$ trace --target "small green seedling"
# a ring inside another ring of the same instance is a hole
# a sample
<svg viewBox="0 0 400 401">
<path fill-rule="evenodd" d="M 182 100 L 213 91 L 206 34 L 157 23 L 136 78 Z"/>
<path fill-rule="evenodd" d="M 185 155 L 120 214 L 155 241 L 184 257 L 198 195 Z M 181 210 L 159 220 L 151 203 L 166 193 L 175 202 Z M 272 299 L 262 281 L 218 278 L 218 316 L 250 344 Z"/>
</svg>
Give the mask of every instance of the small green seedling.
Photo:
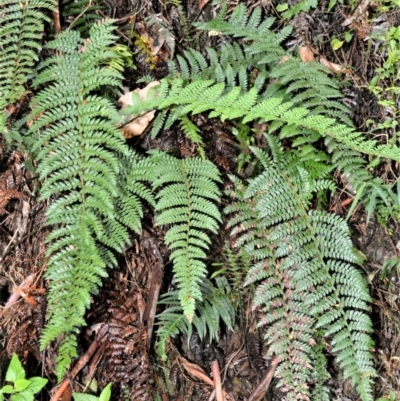
<svg viewBox="0 0 400 401">
<path fill-rule="evenodd" d="M 72 394 L 74 399 L 74 401 L 109 401 L 109 400 L 111 396 L 111 383 L 109 383 L 102 391 L 99 397 L 83 393 L 74 393 Z"/>
<path fill-rule="evenodd" d="M 46 384 L 48 380 L 40 377 L 33 377 L 29 379 L 25 379 L 25 371 L 16 354 L 13 354 L 12 358 L 7 371 L 5 381 L 13 384 L 5 384 L 0 390 L 0 401 L 8 399 L 11 401 L 34 401 L 34 395 L 40 391 Z"/>
<path fill-rule="evenodd" d="M 375 401 L 396 401 L 399 399 L 395 396 L 397 395 L 392 391 L 389 392 L 391 393 L 387 396 L 383 397 L 381 397 Z"/>
</svg>

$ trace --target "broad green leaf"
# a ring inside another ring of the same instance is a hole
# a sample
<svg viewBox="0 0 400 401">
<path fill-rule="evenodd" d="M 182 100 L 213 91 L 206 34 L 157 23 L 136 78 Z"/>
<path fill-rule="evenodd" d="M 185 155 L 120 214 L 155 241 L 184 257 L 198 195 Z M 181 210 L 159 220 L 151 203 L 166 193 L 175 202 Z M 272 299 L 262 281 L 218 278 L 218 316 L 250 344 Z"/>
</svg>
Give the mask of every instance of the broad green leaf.
<svg viewBox="0 0 400 401">
<path fill-rule="evenodd" d="M 10 364 L 7 371 L 5 380 L 9 382 L 14 382 L 19 379 L 24 379 L 25 377 L 25 371 L 23 367 L 16 354 L 13 354 Z"/>
<path fill-rule="evenodd" d="M 12 395 L 11 397 L 11 401 L 34 401 L 34 396 L 31 391 L 25 390 L 24 391 Z"/>
<path fill-rule="evenodd" d="M 276 6 L 276 11 L 281 12 L 286 11 L 289 7 L 290 6 L 286 3 L 282 4 Z"/>
<path fill-rule="evenodd" d="M 13 386 L 10 385 L 7 385 L 3 386 L 0 390 L 0 394 L 3 393 L 11 394 L 12 393 L 15 391 Z M 0 399 L 1 401 L 1 397 Z"/>
<path fill-rule="evenodd" d="M 14 386 L 16 391 L 20 392 L 26 389 L 30 384 L 31 383 L 30 380 L 24 379 L 19 379 L 14 382 Z"/>
<path fill-rule="evenodd" d="M 99 401 L 109 401 L 109 400 L 111 396 L 111 383 L 109 383 L 102 391 L 100 395 Z"/>
<path fill-rule="evenodd" d="M 47 384 L 48 380 L 44 378 L 40 377 L 33 377 L 29 379 L 30 383 L 28 390 L 32 392 L 34 394 L 38 393 L 43 387 Z"/>
<path fill-rule="evenodd" d="M 331 40 L 331 44 L 334 51 L 335 49 L 335 51 L 339 49 L 343 46 L 344 41 L 341 41 L 336 38 L 334 38 Z"/>
</svg>

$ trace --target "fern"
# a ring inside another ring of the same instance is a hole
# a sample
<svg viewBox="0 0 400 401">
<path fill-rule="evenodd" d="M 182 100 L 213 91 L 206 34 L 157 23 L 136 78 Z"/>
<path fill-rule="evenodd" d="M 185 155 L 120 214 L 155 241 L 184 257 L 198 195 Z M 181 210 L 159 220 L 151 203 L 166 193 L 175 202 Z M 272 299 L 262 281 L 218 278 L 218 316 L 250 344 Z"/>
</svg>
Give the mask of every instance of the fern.
<svg viewBox="0 0 400 401">
<path fill-rule="evenodd" d="M 38 60 L 38 55 L 42 48 L 41 41 L 44 29 L 44 23 L 50 21 L 45 13 L 55 8 L 54 1 L 48 0 L 35 0 L 24 2 L 20 2 L 16 0 L 0 0 L 1 17 L 0 34 L 0 108 L 1 112 L 0 121 L 0 132 L 5 133 L 6 139 L 10 142 L 13 140 L 22 140 L 17 130 L 6 128 L 6 122 L 10 115 L 6 110 L 6 106 L 11 105 L 22 98 L 26 93 L 26 89 L 25 85 L 34 73 L 34 68 Z"/>
<path fill-rule="evenodd" d="M 204 147 L 203 149 L 204 144 L 201 137 L 199 133 L 200 129 L 192 122 L 190 120 L 187 116 L 182 116 L 180 119 L 180 124 L 182 129 L 185 134 L 194 144 L 198 145 L 198 149 L 200 154 L 202 158 L 205 158 Z"/>
<path fill-rule="evenodd" d="M 146 110 L 158 109 L 162 110 L 173 105 L 185 105 L 176 111 L 176 117 L 190 113 L 196 114 L 206 111 L 210 111 L 209 118 L 219 117 L 222 121 L 242 118 L 243 125 L 252 121 L 272 122 L 297 128 L 300 132 L 305 129 L 314 131 L 321 137 L 327 137 L 345 145 L 348 149 L 368 155 L 400 161 L 400 149 L 395 146 L 378 144 L 372 140 L 365 140 L 362 133 L 357 132 L 354 128 L 338 123 L 336 119 L 327 117 L 323 115 L 315 115 L 305 107 L 295 107 L 291 101 L 285 101 L 278 97 L 273 97 L 262 100 L 254 87 L 243 95 L 239 86 L 225 92 L 225 85 L 221 83 L 215 84 L 211 81 L 196 81 L 182 88 L 184 81 L 177 79 L 169 86 L 168 81 L 163 81 L 158 97 L 154 100 L 142 102 L 128 110 L 136 115 Z"/>
<path fill-rule="evenodd" d="M 73 28 L 78 30 L 83 35 L 87 36 L 90 28 L 93 24 L 100 21 L 102 17 L 98 12 L 104 9 L 102 3 L 97 0 L 62 0 L 63 12 L 64 16 L 69 18 L 69 19 L 73 18 L 69 28 Z"/>
<path fill-rule="evenodd" d="M 275 33 L 269 30 L 274 23 L 274 18 L 264 19 L 261 24 L 261 8 L 255 8 L 251 13 L 247 12 L 244 4 L 239 4 L 228 21 L 226 17 L 227 8 L 223 7 L 215 20 L 205 23 L 196 24 L 199 29 L 240 38 L 244 42 L 242 46 L 245 59 L 249 61 L 246 68 L 250 71 L 257 67 L 258 75 L 254 85 L 261 95 L 261 99 L 266 98 L 277 97 L 292 102 L 294 107 L 300 107 L 310 109 L 310 114 L 331 117 L 352 128 L 354 127 L 349 117 L 350 110 L 337 100 L 342 97 L 336 81 L 328 77 L 328 71 L 317 62 L 305 63 L 287 53 L 280 45 L 290 32 L 291 26 L 286 26 L 281 32 Z M 374 180 L 367 170 L 366 165 L 359 152 L 368 154 L 368 147 L 374 146 L 370 141 L 363 149 L 352 146 L 350 142 L 343 143 L 343 138 L 322 134 L 328 143 L 332 156 L 331 164 L 343 171 L 357 192 Z M 300 130 L 297 124 L 284 125 L 281 120 L 271 122 L 269 132 L 279 131 L 280 138 L 291 138 L 293 147 L 302 146 L 316 142 L 321 138 L 321 133 L 312 128 L 303 126 Z M 362 200 L 370 212 L 375 206 L 376 210 L 385 209 L 393 194 L 389 189 L 385 188 L 381 194 L 381 199 L 375 203 L 364 193 Z M 383 152 L 387 158 L 398 157 L 398 150 L 394 147 L 384 147 Z M 296 8 L 312 2 L 300 2 L 292 9 L 287 12 L 297 13 Z M 215 73 L 214 76 L 208 75 L 202 78 L 219 80 L 220 75 Z M 216 56 L 210 57 L 217 66 L 215 72 L 221 63 Z M 261 84 L 267 80 L 269 84 L 263 94 Z M 359 140 L 364 136 L 354 132 L 353 136 Z M 320 152 L 315 148 L 314 152 Z M 242 62 L 241 68 L 245 67 Z"/>
<path fill-rule="evenodd" d="M 214 202 L 218 201 L 220 194 L 216 183 L 220 181 L 218 169 L 209 161 L 195 158 L 191 159 L 179 160 L 167 155 L 154 154 L 153 159 L 154 165 L 152 173 L 154 174 L 153 188 L 158 189 L 156 210 L 158 214 L 156 220 L 158 225 L 172 225 L 165 235 L 165 241 L 172 252 L 171 257 L 175 278 L 178 284 L 179 292 L 179 299 L 185 315 L 190 323 L 194 317 L 196 301 L 202 301 L 202 293 L 200 284 L 208 274 L 204 260 L 211 241 L 207 233 L 209 231 L 216 233 L 218 229 L 218 222 L 221 222 L 221 215 Z"/>
<path fill-rule="evenodd" d="M 76 31 L 65 32 L 47 46 L 60 53 L 44 63 L 44 68 L 35 81 L 35 86 L 46 85 L 33 100 L 31 118 L 34 122 L 30 128 L 30 135 L 36 139 L 33 151 L 39 164 L 37 169 L 44 183 L 41 189 L 41 198 L 54 198 L 47 212 L 48 224 L 55 228 L 47 238 L 49 258 L 46 275 L 49 282 L 47 325 L 42 334 L 41 343 L 42 348 L 62 334 L 57 361 L 57 373 L 60 380 L 68 365 L 76 354 L 76 335 L 85 323 L 83 316 L 90 303 L 91 294 L 96 293 L 101 283 L 101 278 L 106 277 L 106 267 L 114 265 L 116 261 L 113 250 L 120 251 L 129 239 L 126 225 L 139 233 L 143 198 L 152 203 L 152 195 L 141 182 L 149 179 L 148 166 L 143 166 L 137 156 L 128 149 L 115 125 L 119 120 L 119 115 L 110 102 L 93 92 L 106 85 L 112 87 L 121 86 L 121 75 L 114 70 L 100 66 L 106 61 L 118 56 L 108 48 L 114 41 L 112 22 L 107 22 L 100 25 L 94 25 L 90 31 L 90 40 L 82 40 Z"/>
<path fill-rule="evenodd" d="M 159 302 L 161 304 L 167 304 L 168 308 L 158 315 L 157 325 L 161 326 L 157 329 L 158 338 L 157 347 L 159 355 L 164 359 L 166 358 L 165 346 L 168 339 L 174 337 L 179 333 L 185 333 L 188 337 L 189 342 L 194 325 L 200 338 L 205 338 L 208 334 L 208 339 L 212 341 L 219 338 L 219 329 L 221 318 L 229 329 L 233 329 L 235 313 L 230 297 L 231 289 L 227 281 L 224 277 L 217 277 L 215 286 L 207 279 L 201 282 L 200 286 L 202 294 L 202 301 L 197 303 L 196 307 L 196 311 L 191 324 L 184 314 L 179 299 L 179 291 L 170 292 L 164 295 Z"/>
<path fill-rule="evenodd" d="M 256 148 L 251 149 L 263 162 L 264 172 L 249 183 L 242 200 L 227 208 L 226 212 L 232 215 L 230 223 L 238 246 L 245 248 L 254 261 L 253 267 L 249 270 L 246 285 L 260 281 L 254 299 L 255 306 L 263 307 L 264 315 L 259 324 L 269 326 L 265 338 L 270 345 L 270 352 L 280 356 L 282 361 L 277 372 L 284 390 L 288 392 L 288 400 L 311 399 L 312 395 L 306 383 L 310 377 L 314 377 L 314 400 L 327 399 L 327 390 L 323 385 L 326 375 L 321 364 L 325 360 L 321 349 L 312 345 L 321 343 L 320 335 L 331 338 L 332 350 L 345 378 L 351 378 L 363 400 L 372 400 L 372 379 L 375 374 L 371 352 L 372 344 L 369 334 L 372 330 L 371 321 L 365 313 L 368 309 L 369 296 L 364 280 L 353 265 L 359 261 L 352 247 L 346 226 L 339 217 L 310 209 L 313 193 L 330 184 L 311 179 L 306 163 L 301 163 L 295 154 L 279 154 L 272 160 Z M 238 193 L 244 191 L 238 186 Z"/>
</svg>

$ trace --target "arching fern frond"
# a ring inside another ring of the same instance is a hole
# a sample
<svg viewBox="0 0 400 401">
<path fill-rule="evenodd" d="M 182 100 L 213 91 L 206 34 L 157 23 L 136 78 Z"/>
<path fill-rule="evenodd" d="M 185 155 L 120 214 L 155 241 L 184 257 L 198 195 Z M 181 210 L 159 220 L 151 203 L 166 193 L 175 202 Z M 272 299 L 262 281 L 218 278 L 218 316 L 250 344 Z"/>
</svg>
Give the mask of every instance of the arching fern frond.
<svg viewBox="0 0 400 401">
<path fill-rule="evenodd" d="M 351 378 L 363 401 L 372 400 L 372 378 L 375 374 L 371 355 L 372 341 L 369 334 L 372 330 L 372 324 L 366 313 L 370 299 L 364 279 L 352 264 L 360 263 L 351 245 L 346 224 L 337 216 L 310 209 L 313 194 L 321 186 L 309 175 L 307 162 L 300 162 L 297 156 L 288 152 L 271 163 L 262 151 L 252 148 L 256 155 L 260 155 L 265 171 L 251 181 L 245 190 L 240 184 L 236 186 L 235 194 L 245 193 L 235 204 L 226 210 L 232 216 L 230 223 L 238 246 L 244 247 L 255 263 L 248 272 L 246 284 L 259 282 L 253 302 L 265 312 L 259 325 L 268 325 L 266 340 L 270 345 L 270 352 L 280 356 L 282 361 L 277 372 L 283 387 L 288 393 L 288 400 L 311 399 L 313 393 L 306 384 L 311 375 L 315 379 L 313 400 L 327 399 L 324 384 L 326 376 L 321 365 L 325 360 L 321 349 L 312 345 L 321 342 L 320 335 L 330 337 L 337 362 L 346 378 Z"/>
<path fill-rule="evenodd" d="M 324 138 L 329 137 L 340 143 L 344 144 L 348 148 L 360 153 L 400 161 L 400 149 L 395 146 L 378 144 L 372 140 L 365 140 L 363 135 L 350 126 L 338 123 L 336 119 L 327 117 L 323 115 L 314 115 L 313 111 L 301 106 L 295 107 L 291 101 L 285 101 L 281 98 L 275 97 L 264 99 L 257 94 L 257 89 L 254 87 L 247 92 L 245 97 L 238 86 L 225 92 L 225 85 L 221 83 L 215 84 L 210 80 L 206 81 L 196 81 L 187 85 L 182 89 L 183 81 L 175 79 L 164 97 L 160 95 L 156 99 L 140 103 L 128 110 L 138 116 L 141 112 L 156 109 L 162 110 L 173 105 L 185 105 L 177 113 L 177 117 L 191 113 L 195 114 L 210 110 L 210 118 L 218 117 L 222 120 L 242 118 L 244 124 L 252 121 L 273 122 L 280 122 L 283 126 L 296 127 L 300 133 L 305 129 L 310 130 Z M 180 95 L 176 90 L 176 86 L 181 89 Z M 177 95 L 169 96 L 170 92 Z"/>
<path fill-rule="evenodd" d="M 152 171 L 154 175 L 153 188 L 158 190 L 156 210 L 158 214 L 156 220 L 158 225 L 172 225 L 165 235 L 165 241 L 172 252 L 170 257 L 173 264 L 173 269 L 179 290 L 179 299 L 185 315 L 191 323 L 194 316 L 197 301 L 202 301 L 202 295 L 200 284 L 207 275 L 207 270 L 204 262 L 210 242 L 208 232 L 216 233 L 221 219 L 220 213 L 215 204 L 219 199 L 220 193 L 216 183 L 220 182 L 219 171 L 210 161 L 197 158 L 179 160 L 170 156 L 156 153 L 153 157 L 154 165 Z"/>
<path fill-rule="evenodd" d="M 119 115 L 111 102 L 93 92 L 104 86 L 113 87 L 121 85 L 121 75 L 114 70 L 102 66 L 105 61 L 118 56 L 107 47 L 114 42 L 113 27 L 111 21 L 98 25 L 94 25 L 90 32 L 90 40 L 81 39 L 78 32 L 71 31 L 65 32 L 47 46 L 56 50 L 58 54 L 47 61 L 44 68 L 35 81 L 35 86 L 44 85 L 45 89 L 41 90 L 32 103 L 30 134 L 35 144 L 32 150 L 38 163 L 37 171 L 44 182 L 41 189 L 41 197 L 53 200 L 47 211 L 47 223 L 55 228 L 47 238 L 49 259 L 46 274 L 49 281 L 47 324 L 42 334 L 41 343 L 42 348 L 62 334 L 57 361 L 57 373 L 60 380 L 76 352 L 76 335 L 84 323 L 84 314 L 90 303 L 91 295 L 97 292 L 102 278 L 106 276 L 106 267 L 114 265 L 116 261 L 113 250 L 120 251 L 129 239 L 127 226 L 139 233 L 142 213 L 141 198 L 154 203 L 151 193 L 141 182 L 150 180 L 149 168 L 126 145 L 117 125 Z"/>
</svg>

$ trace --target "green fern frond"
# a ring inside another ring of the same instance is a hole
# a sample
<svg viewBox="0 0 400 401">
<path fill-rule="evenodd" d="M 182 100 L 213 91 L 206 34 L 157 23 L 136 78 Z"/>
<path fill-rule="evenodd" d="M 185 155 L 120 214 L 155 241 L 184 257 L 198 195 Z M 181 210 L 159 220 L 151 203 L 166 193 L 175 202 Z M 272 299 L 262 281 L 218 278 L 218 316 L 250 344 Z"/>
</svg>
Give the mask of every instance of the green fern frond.
<svg viewBox="0 0 400 401">
<path fill-rule="evenodd" d="M 35 67 L 38 61 L 40 52 L 42 48 L 41 42 L 44 30 L 44 23 L 49 21 L 46 13 L 55 9 L 55 3 L 51 0 L 35 0 L 24 2 L 20 2 L 16 0 L 0 0 L 1 17 L 0 32 L 0 124 L 0 132 L 4 134 L 9 145 L 12 141 L 23 142 L 23 138 L 19 132 L 19 127 L 22 123 L 11 126 L 6 126 L 8 120 L 10 116 L 6 109 L 7 106 L 11 105 L 22 98 L 27 93 L 26 84 L 35 75 Z"/>
<path fill-rule="evenodd" d="M 288 153 L 271 164 L 264 153 L 253 148 L 256 154 L 261 154 L 264 161 L 264 172 L 250 182 L 241 200 L 226 210 L 232 217 L 230 223 L 238 245 L 243 247 L 253 257 L 254 265 L 249 270 L 246 285 L 260 281 L 254 299 L 254 304 L 262 308 L 265 314 L 259 325 L 269 324 L 265 339 L 270 343 L 270 352 L 280 356 L 282 361 L 277 371 L 283 387 L 288 393 L 288 399 L 309 399 L 313 396 L 305 384 L 310 374 L 317 378 L 313 388 L 318 397 L 325 395 L 323 367 L 319 365 L 324 361 L 322 351 L 310 345 L 322 342 L 314 336 L 319 332 L 331 340 L 338 364 L 343 371 L 345 379 L 350 377 L 360 393 L 362 400 L 372 400 L 372 378 L 374 374 L 372 357 L 371 322 L 366 313 L 370 299 L 363 277 L 352 265 L 359 262 L 352 247 L 346 224 L 337 216 L 318 211 L 309 210 L 313 195 L 320 186 L 309 174 L 307 162 L 300 162 L 298 156 Z M 314 361 L 319 361 L 317 366 L 319 373 L 315 371 Z M 243 193 L 243 188 L 238 186 L 238 194 Z"/>
<path fill-rule="evenodd" d="M 180 117 L 180 125 L 184 133 L 194 144 L 198 146 L 198 150 L 200 154 L 200 155 L 204 160 L 205 156 L 204 147 L 204 143 L 199 133 L 200 129 L 193 123 L 190 120 L 185 114 L 184 116 Z"/>
<path fill-rule="evenodd" d="M 212 110 L 210 117 L 218 117 L 223 121 L 227 119 L 234 119 L 244 116 L 242 120 L 244 124 L 253 121 L 273 122 L 277 121 L 284 125 L 295 126 L 300 132 L 305 129 L 311 130 L 321 137 L 329 137 L 340 143 L 344 144 L 347 148 L 363 154 L 400 161 L 400 149 L 391 145 L 380 145 L 372 140 L 365 140 L 363 135 L 347 125 L 338 123 L 336 119 L 327 117 L 323 115 L 314 115 L 313 112 L 304 107 L 295 107 L 291 101 L 285 101 L 281 98 L 270 98 L 262 100 L 257 96 L 254 101 L 256 89 L 252 87 L 247 96 L 251 101 L 243 104 L 240 87 L 236 87 L 226 92 L 222 83 L 214 84 L 211 80 L 206 81 L 196 81 L 184 87 L 179 96 L 162 98 L 160 95 L 156 100 L 143 102 L 133 107 L 129 111 L 135 114 L 156 108 L 161 110 L 172 105 L 187 105 L 180 110 L 180 114 L 197 113 Z M 181 87 L 182 80 L 175 80 L 170 87 L 173 92 L 175 84 Z"/>
<path fill-rule="evenodd" d="M 174 273 L 179 289 L 179 298 L 185 315 L 191 323 L 194 316 L 196 301 L 202 301 L 202 295 L 200 284 L 207 274 L 206 266 L 204 262 L 210 241 L 207 231 L 216 233 L 221 219 L 220 213 L 214 202 L 218 202 L 220 193 L 216 183 L 220 181 L 218 169 L 209 161 L 196 158 L 191 159 L 179 160 L 167 155 L 155 154 L 153 158 L 155 164 L 152 172 L 154 175 L 153 188 L 158 189 L 156 210 L 158 214 L 156 219 L 158 225 L 172 225 L 165 235 L 165 241 L 172 252 L 171 257 Z"/>
<path fill-rule="evenodd" d="M 34 99 L 32 106 L 30 134 L 35 144 L 32 149 L 38 164 L 37 170 L 43 183 L 41 190 L 41 199 L 48 198 L 53 200 L 47 211 L 47 223 L 55 228 L 47 238 L 49 259 L 46 274 L 49 282 L 47 325 L 43 331 L 41 342 L 42 348 L 64 333 L 60 343 L 57 370 L 58 378 L 61 379 L 76 352 L 76 336 L 81 326 L 85 324 L 84 315 L 90 304 L 91 295 L 97 293 L 102 278 L 107 276 L 106 267 L 117 263 L 112 250 L 120 251 L 129 239 L 127 226 L 140 233 L 140 220 L 142 216 L 142 198 L 154 204 L 152 194 L 141 182 L 150 180 L 149 166 L 127 147 L 121 134 L 116 127 L 120 117 L 113 105 L 106 99 L 93 93 L 105 85 L 120 87 L 122 76 L 114 70 L 103 66 L 105 61 L 118 56 L 108 48 L 114 41 L 112 21 L 98 25 L 94 25 L 90 32 L 90 40 L 85 41 L 74 31 L 65 32 L 48 45 L 59 53 L 46 61 L 34 84 L 46 86 Z"/>
<path fill-rule="evenodd" d="M 61 0 L 62 5 L 63 15 L 69 19 L 73 18 L 73 19 L 69 27 L 77 30 L 86 37 L 89 32 L 91 26 L 96 23 L 100 21 L 103 17 L 99 11 L 104 11 L 104 4 L 97 0 Z"/>
<path fill-rule="evenodd" d="M 194 325 L 201 339 L 208 337 L 209 341 L 218 340 L 220 321 L 224 322 L 228 329 L 232 330 L 234 325 L 235 311 L 230 298 L 231 289 L 227 281 L 224 277 L 216 277 L 216 287 L 207 279 L 203 280 L 200 285 L 203 299 L 196 304 L 196 311 L 191 324 L 184 314 L 179 299 L 179 291 L 170 292 L 162 296 L 158 304 L 165 304 L 169 305 L 167 309 L 157 316 L 157 323 L 160 327 L 157 331 L 158 339 L 157 344 L 158 354 L 164 359 L 166 359 L 165 345 L 167 340 L 174 337 L 179 333 L 187 334 L 189 342 Z"/>
</svg>

